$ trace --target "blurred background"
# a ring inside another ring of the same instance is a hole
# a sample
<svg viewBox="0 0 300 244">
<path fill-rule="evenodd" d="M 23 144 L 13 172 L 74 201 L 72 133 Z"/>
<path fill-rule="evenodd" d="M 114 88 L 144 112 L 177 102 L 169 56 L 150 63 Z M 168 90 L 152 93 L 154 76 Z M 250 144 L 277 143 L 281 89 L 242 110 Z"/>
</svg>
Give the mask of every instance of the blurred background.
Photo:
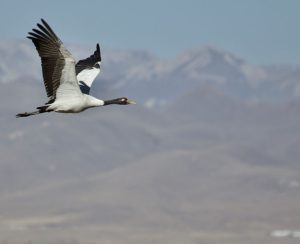
<svg viewBox="0 0 300 244">
<path fill-rule="evenodd" d="M 300 58 L 298 50 L 300 41 L 299 22 L 300 2 L 295 0 L 233 0 L 139 1 L 135 0 L 117 1 L 10 1 L 1 0 L 0 19 L 0 199 L 0 243 L 79 244 L 122 244 L 185 243 L 200 244 L 299 243 L 300 237 L 300 149 Z M 32 42 L 25 37 L 41 18 L 46 19 L 78 61 L 93 54 L 97 42 L 101 44 L 102 56 L 101 72 L 91 90 L 92 95 L 104 99 L 126 96 L 137 101 L 136 106 L 113 106 L 91 109 L 79 114 L 46 114 L 18 119 L 14 118 L 16 113 L 30 111 L 47 101 L 42 79 L 40 60 Z"/>
</svg>

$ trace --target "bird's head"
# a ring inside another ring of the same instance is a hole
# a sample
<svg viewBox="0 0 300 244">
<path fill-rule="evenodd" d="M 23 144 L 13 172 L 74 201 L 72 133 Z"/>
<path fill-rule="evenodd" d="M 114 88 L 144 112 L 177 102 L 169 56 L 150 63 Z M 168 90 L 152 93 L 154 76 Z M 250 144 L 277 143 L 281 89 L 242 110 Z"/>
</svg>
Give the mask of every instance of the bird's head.
<svg viewBox="0 0 300 244">
<path fill-rule="evenodd" d="M 117 104 L 122 105 L 136 104 L 136 102 L 127 98 L 128 97 L 123 97 L 115 99 L 117 100 Z"/>
</svg>

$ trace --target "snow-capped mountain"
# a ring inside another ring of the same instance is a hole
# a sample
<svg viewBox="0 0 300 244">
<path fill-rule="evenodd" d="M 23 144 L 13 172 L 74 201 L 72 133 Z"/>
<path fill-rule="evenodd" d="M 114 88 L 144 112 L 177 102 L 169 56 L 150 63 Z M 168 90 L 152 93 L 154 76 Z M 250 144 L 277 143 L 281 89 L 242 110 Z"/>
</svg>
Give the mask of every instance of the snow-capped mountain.
<svg viewBox="0 0 300 244">
<path fill-rule="evenodd" d="M 124 93 L 130 96 L 135 95 L 138 100 L 149 107 L 165 105 L 175 100 L 194 89 L 208 86 L 213 88 L 229 97 L 241 99 L 248 102 L 275 102 L 289 101 L 299 97 L 300 87 L 297 82 L 300 75 L 300 67 L 294 66 L 268 67 L 248 64 L 241 59 L 228 52 L 211 47 L 204 47 L 200 49 L 188 50 L 178 55 L 173 59 L 160 59 L 144 51 L 131 51 L 103 50 L 102 72 L 92 90 L 93 94 L 104 96 L 109 91 L 118 94 Z M 41 71 L 38 57 L 31 43 L 15 41 L 11 43 L 0 42 L 0 53 L 2 58 L 0 62 L 1 83 L 12 82 L 24 77 L 35 80 L 41 80 Z M 74 53 L 74 57 L 78 60 L 87 56 L 92 52 L 94 47 L 86 48 L 70 45 L 69 49 Z"/>
</svg>

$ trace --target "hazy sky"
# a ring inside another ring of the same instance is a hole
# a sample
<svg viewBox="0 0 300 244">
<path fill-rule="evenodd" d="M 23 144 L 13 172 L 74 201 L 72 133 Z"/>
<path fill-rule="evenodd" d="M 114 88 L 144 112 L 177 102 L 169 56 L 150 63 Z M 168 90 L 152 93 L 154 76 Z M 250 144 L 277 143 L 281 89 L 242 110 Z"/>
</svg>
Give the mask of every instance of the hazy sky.
<svg viewBox="0 0 300 244">
<path fill-rule="evenodd" d="M 95 1 L 89 0 L 82 1 L 32 0 L 20 1 L 12 0 L 8 1 L 0 0 L 0 19 L 1 39 L 25 39 L 26 34 L 41 17 L 45 18 L 56 31 L 64 42 L 92 46 L 97 42 L 108 48 L 129 49 L 140 49 L 147 50 L 161 57 L 173 57 L 181 51 L 191 48 L 199 48 L 206 44 L 230 51 L 251 63 L 263 64 L 278 63 L 293 63 L 300 64 L 300 13 L 300 1 L 296 0 L 166 0 L 99 0 Z"/>
</svg>

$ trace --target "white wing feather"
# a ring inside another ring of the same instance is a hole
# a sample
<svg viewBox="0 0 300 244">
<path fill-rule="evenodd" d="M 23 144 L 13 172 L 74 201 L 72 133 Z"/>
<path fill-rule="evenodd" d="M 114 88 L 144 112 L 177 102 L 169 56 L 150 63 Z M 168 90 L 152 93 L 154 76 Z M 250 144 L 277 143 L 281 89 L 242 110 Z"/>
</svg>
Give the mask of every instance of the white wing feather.
<svg viewBox="0 0 300 244">
<path fill-rule="evenodd" d="M 79 83 L 81 91 L 85 94 L 89 94 L 90 89 L 92 85 L 92 84 L 100 72 L 101 57 L 100 46 L 97 42 L 96 49 L 93 54 L 89 57 L 85 59 L 78 61 L 78 62 L 75 67 L 76 71 L 77 79 Z"/>
<path fill-rule="evenodd" d="M 77 76 L 77 79 L 79 82 L 82 81 L 88 86 L 91 87 L 94 81 L 99 74 L 101 69 L 93 67 L 92 69 L 85 69 L 80 72 Z M 100 63 L 99 61 L 98 63 Z"/>
</svg>

